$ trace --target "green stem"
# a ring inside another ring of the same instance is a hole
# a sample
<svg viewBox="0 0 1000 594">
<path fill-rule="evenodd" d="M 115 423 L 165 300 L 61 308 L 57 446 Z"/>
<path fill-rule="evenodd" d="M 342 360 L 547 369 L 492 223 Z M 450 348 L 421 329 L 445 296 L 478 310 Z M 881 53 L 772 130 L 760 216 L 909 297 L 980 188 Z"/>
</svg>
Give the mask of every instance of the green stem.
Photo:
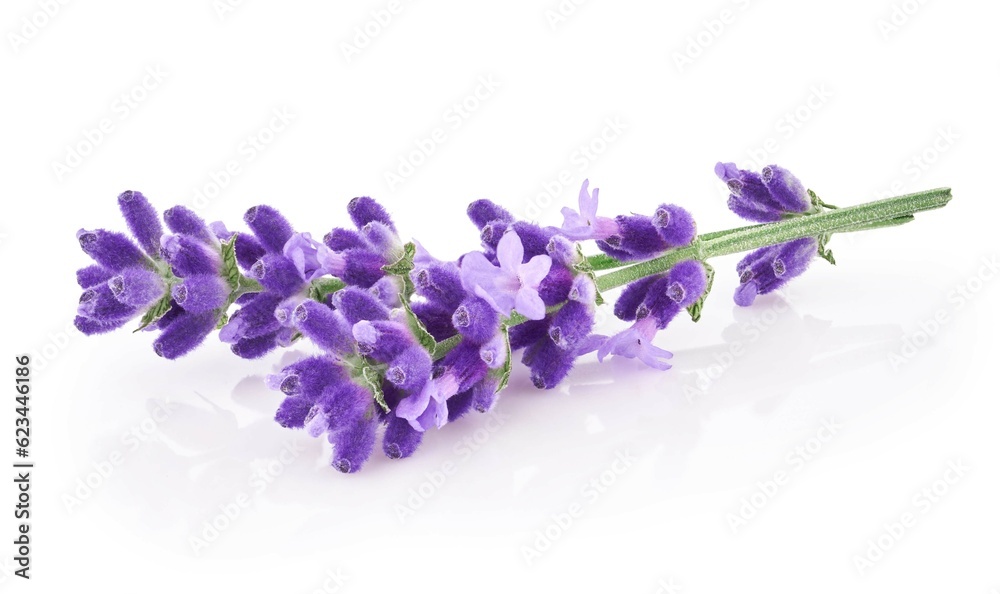
<svg viewBox="0 0 1000 594">
<path fill-rule="evenodd" d="M 941 188 L 823 212 L 811 215 L 700 236 L 689 246 L 673 250 L 657 258 L 631 265 L 597 277 L 599 291 L 605 291 L 626 285 L 635 280 L 664 272 L 679 262 L 690 259 L 705 260 L 715 257 L 748 251 L 805 237 L 899 225 L 909 221 L 915 213 L 944 207 L 951 199 L 951 189 Z"/>
<path fill-rule="evenodd" d="M 679 262 L 691 259 L 704 261 L 710 258 L 748 251 L 805 237 L 816 237 L 827 234 L 862 231 L 901 225 L 912 221 L 915 213 L 940 208 L 951 200 L 951 189 L 940 188 L 844 208 L 838 208 L 776 222 L 747 226 L 699 235 L 690 246 L 673 250 L 657 258 L 633 264 L 626 263 L 602 254 L 588 257 L 588 261 L 594 270 L 618 269 L 596 278 L 599 291 L 607 291 L 648 276 L 663 273 Z M 460 343 L 462 338 L 459 334 L 437 343 L 433 359 L 438 360 Z M 506 325 L 514 326 L 527 320 L 514 311 Z M 550 312 L 558 309 L 560 305 L 548 308 Z"/>
</svg>

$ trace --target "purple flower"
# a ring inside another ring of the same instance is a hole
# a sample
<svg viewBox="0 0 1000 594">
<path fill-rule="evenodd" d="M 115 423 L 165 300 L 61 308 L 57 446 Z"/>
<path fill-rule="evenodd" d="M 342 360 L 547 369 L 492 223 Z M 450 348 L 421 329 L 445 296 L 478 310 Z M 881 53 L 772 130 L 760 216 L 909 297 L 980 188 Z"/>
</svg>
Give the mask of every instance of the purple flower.
<svg viewBox="0 0 1000 594">
<path fill-rule="evenodd" d="M 624 321 L 635 321 L 637 316 L 637 310 L 642 303 L 651 285 L 657 280 L 658 276 L 648 276 L 634 281 L 627 286 L 620 295 L 615 304 L 614 309 L 615 316 Z"/>
<path fill-rule="evenodd" d="M 259 205 L 249 209 L 244 215 L 244 219 L 262 245 L 269 251 L 275 253 L 281 253 L 285 245 L 293 233 L 292 225 L 275 209 L 266 205 Z"/>
<path fill-rule="evenodd" d="M 250 275 L 269 291 L 288 298 L 300 291 L 304 284 L 304 280 L 300 275 L 293 262 L 280 254 L 267 253 L 250 268 Z"/>
<path fill-rule="evenodd" d="M 197 274 L 219 273 L 221 265 L 221 258 L 218 252 L 201 241 L 186 235 L 164 235 L 161 239 L 162 252 L 175 274 L 182 277 Z"/>
<path fill-rule="evenodd" d="M 235 343 L 239 340 L 253 338 L 276 332 L 282 326 L 275 317 L 275 310 L 282 300 L 281 296 L 274 293 L 265 292 L 254 295 L 238 310 L 230 316 L 228 323 L 220 329 L 219 338 L 222 342 Z"/>
<path fill-rule="evenodd" d="M 77 238 L 83 251 L 103 267 L 118 272 L 129 266 L 143 266 L 152 269 L 152 263 L 143 253 L 128 237 L 121 233 L 98 229 L 93 231 L 81 229 L 77 233 Z"/>
<path fill-rule="evenodd" d="M 407 326 L 400 322 L 363 320 L 356 323 L 352 328 L 352 334 L 358 345 L 360 354 L 367 356 L 381 363 L 388 363 L 404 351 L 418 344 Z"/>
<path fill-rule="evenodd" d="M 357 228 L 362 229 L 371 222 L 377 222 L 385 225 L 395 232 L 395 227 L 391 218 L 385 209 L 373 199 L 369 197 L 357 197 L 348 202 L 348 213 Z"/>
<path fill-rule="evenodd" d="M 229 297 L 230 289 L 226 282 L 217 274 L 200 274 L 187 277 L 172 288 L 172 296 L 175 302 L 186 311 L 195 313 L 211 311 L 221 308 Z"/>
<path fill-rule="evenodd" d="M 588 191 L 589 180 L 584 180 L 579 195 L 579 210 L 575 211 L 567 206 L 562 209 L 564 220 L 560 232 L 567 238 L 578 241 L 591 239 L 604 240 L 620 231 L 618 224 L 614 219 L 597 216 L 599 188 L 595 188 L 592 193 Z"/>
<path fill-rule="evenodd" d="M 166 210 L 163 214 L 163 218 L 172 233 L 189 235 L 208 243 L 213 243 L 216 238 L 203 219 L 202 219 L 193 211 L 183 206 L 178 205 Z"/>
<path fill-rule="evenodd" d="M 653 224 L 662 239 L 671 247 L 679 247 L 691 244 L 696 236 L 696 225 L 692 215 L 687 210 L 675 205 L 663 204 L 658 207 L 652 219 Z"/>
<path fill-rule="evenodd" d="M 805 271 L 818 249 L 817 239 L 806 237 L 782 244 L 762 248 L 750 253 L 737 264 L 737 271 L 740 276 L 740 285 L 733 296 L 736 304 L 743 307 L 751 305 L 758 295 L 774 291 Z"/>
<path fill-rule="evenodd" d="M 389 416 L 383 440 L 383 449 L 387 457 L 394 459 L 406 458 L 414 453 L 422 441 L 423 431 L 415 430 L 408 421 L 393 414 Z"/>
<path fill-rule="evenodd" d="M 77 282 L 82 289 L 87 289 L 99 284 L 106 282 L 115 276 L 115 271 L 105 268 L 98 264 L 93 264 L 77 270 L 76 274 Z"/>
<path fill-rule="evenodd" d="M 478 344 L 482 344 L 489 340 L 497 332 L 499 325 L 499 318 L 495 309 L 483 299 L 476 297 L 470 297 L 462 302 L 456 309 L 452 317 L 452 324 L 465 339 L 470 340 Z"/>
<path fill-rule="evenodd" d="M 425 431 L 431 427 L 441 427 L 448 422 L 448 410 L 446 402 L 452 396 L 458 393 L 459 384 L 455 375 L 446 372 L 439 377 L 427 381 L 421 390 L 403 399 L 397 406 L 394 412 L 399 417 L 407 420 L 413 429 L 420 431 Z"/>
<path fill-rule="evenodd" d="M 330 249 L 325 245 L 312 239 L 310 233 L 294 233 L 285 244 L 282 251 L 285 257 L 292 262 L 302 278 L 308 282 L 327 274 L 333 274 L 324 268 L 324 261 L 329 258 Z"/>
<path fill-rule="evenodd" d="M 156 354 L 167 359 L 175 359 L 188 353 L 200 344 L 215 327 L 216 323 L 216 316 L 211 312 L 196 313 L 184 312 L 170 323 L 153 343 L 153 347 Z"/>
<path fill-rule="evenodd" d="M 728 204 L 731 210 L 743 218 L 757 222 L 772 222 L 780 220 L 788 215 L 797 215 L 806 212 L 811 204 L 806 192 L 800 181 L 788 171 L 775 165 L 770 165 L 763 168 L 761 174 L 746 170 L 740 170 L 734 163 L 717 163 L 715 170 L 716 175 L 726 183 L 731 193 Z"/>
<path fill-rule="evenodd" d="M 491 369 L 497 369 L 503 366 L 507 360 L 507 345 L 502 334 L 498 332 L 495 336 L 483 344 L 479 351 L 480 359 Z"/>
<path fill-rule="evenodd" d="M 487 199 L 480 199 L 469 204 L 467 208 L 467 215 L 476 227 L 481 230 L 489 224 L 495 221 L 499 221 L 504 224 L 510 224 L 514 222 L 514 218 L 509 211 Z"/>
<path fill-rule="evenodd" d="M 659 348 L 651 343 L 658 329 L 656 320 L 654 316 L 646 316 L 636 322 L 628 329 L 607 339 L 598 350 L 598 358 L 601 362 L 609 355 L 613 355 L 640 360 L 651 367 L 661 370 L 665 370 L 671 367 L 666 361 L 674 356 L 670 352 Z"/>
<path fill-rule="evenodd" d="M 329 440 L 334 446 L 334 456 L 331 465 L 339 471 L 345 473 L 351 473 L 359 471 L 370 456 L 374 448 L 376 437 L 376 431 L 377 423 L 372 420 L 366 420 L 362 419 L 353 423 L 349 426 L 329 436 Z"/>
<path fill-rule="evenodd" d="M 294 309 L 292 316 L 295 326 L 299 331 L 317 345 L 332 354 L 339 356 L 349 356 L 354 354 L 355 344 L 351 330 L 351 325 L 339 311 L 335 311 L 323 304 L 310 300 L 306 300 Z"/>
<path fill-rule="evenodd" d="M 402 351 L 391 360 L 385 374 L 386 380 L 402 390 L 409 391 L 420 389 L 430 379 L 433 363 L 427 351 L 419 345 L 415 345 Z"/>
<path fill-rule="evenodd" d="M 607 254 L 624 261 L 647 259 L 656 256 L 674 246 L 668 243 L 661 234 L 659 228 L 654 225 L 653 217 L 641 215 L 620 215 L 615 219 L 619 229 L 617 233 L 597 242 L 598 247 Z"/>
<path fill-rule="evenodd" d="M 129 267 L 124 269 L 117 275 L 107 281 L 110 288 L 115 298 L 123 304 L 139 307 L 146 306 L 163 297 L 165 292 L 165 283 L 160 275 L 143 267 Z"/>
<path fill-rule="evenodd" d="M 156 258 L 159 253 L 159 242 L 163 232 L 159 217 L 156 211 L 147 199 L 140 192 L 128 190 L 118 196 L 118 203 L 122 214 L 132 234 L 138 241 L 143 250 L 152 257 Z"/>
<path fill-rule="evenodd" d="M 524 248 L 516 232 L 511 232 L 504 235 L 497 247 L 498 267 L 489 262 L 481 252 L 471 252 L 463 258 L 461 266 L 462 283 L 466 290 L 482 298 L 502 315 L 509 316 L 513 308 L 529 319 L 537 320 L 545 317 L 545 305 L 538 291 L 539 286 L 550 270 L 553 261 L 546 255 L 538 255 L 523 263 Z"/>
</svg>

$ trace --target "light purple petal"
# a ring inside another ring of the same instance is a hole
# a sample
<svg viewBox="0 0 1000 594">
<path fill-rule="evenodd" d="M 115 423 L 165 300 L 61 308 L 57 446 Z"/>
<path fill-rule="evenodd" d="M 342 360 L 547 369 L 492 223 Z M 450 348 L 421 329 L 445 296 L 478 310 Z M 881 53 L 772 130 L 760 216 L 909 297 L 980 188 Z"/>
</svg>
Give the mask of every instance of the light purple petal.
<svg viewBox="0 0 1000 594">
<path fill-rule="evenodd" d="M 537 289 L 541 282 L 550 271 L 552 263 L 551 257 L 544 255 L 536 255 L 529 262 L 520 265 L 518 269 L 518 275 L 522 287 Z"/>
<path fill-rule="evenodd" d="M 505 292 L 496 294 L 496 298 L 481 287 L 477 285 L 474 289 L 474 294 L 488 303 L 494 310 L 503 315 L 509 316 L 514 306 L 514 300 L 509 293 Z"/>
<path fill-rule="evenodd" d="M 604 240 L 620 232 L 620 227 L 615 219 L 604 217 L 597 217 L 595 221 L 593 233 L 593 239 Z"/>
<path fill-rule="evenodd" d="M 606 340 L 598 349 L 598 359 L 603 362 L 604 358 L 611 354 L 628 358 L 638 359 L 649 366 L 661 370 L 665 370 L 671 367 L 665 360 L 673 357 L 671 353 L 652 344 L 652 340 L 656 333 L 655 321 L 651 316 L 638 321 L 626 330 Z"/>
<path fill-rule="evenodd" d="M 408 420 L 413 428 L 422 431 L 424 427 L 417 422 L 419 418 L 427 408 L 431 398 L 431 392 L 434 382 L 432 381 L 426 383 L 421 391 L 412 394 L 400 402 L 394 411 L 397 417 L 404 418 Z"/>
<path fill-rule="evenodd" d="M 671 352 L 659 348 L 651 344 L 647 344 L 644 349 L 641 349 L 638 356 L 642 362 L 651 367 L 661 370 L 666 370 L 673 367 L 664 361 L 673 357 Z"/>
<path fill-rule="evenodd" d="M 579 195 L 579 211 L 580 215 L 584 220 L 592 222 L 596 217 L 598 206 L 598 197 L 599 189 L 595 188 L 592 193 L 588 191 L 589 179 L 585 179 L 583 183 Z"/>
<path fill-rule="evenodd" d="M 545 305 L 541 298 L 536 290 L 528 288 L 523 288 L 516 294 L 515 305 L 515 309 L 527 318 L 533 320 L 540 320 L 544 318 L 546 313 Z"/>
<path fill-rule="evenodd" d="M 516 275 L 518 267 L 523 263 L 524 251 L 523 245 L 518 235 L 513 231 L 508 231 L 499 241 L 497 249 L 497 256 L 501 269 Z"/>
<path fill-rule="evenodd" d="M 478 286 L 488 290 L 495 286 L 495 280 L 501 271 L 495 266 L 480 252 L 470 252 L 462 258 L 460 271 L 463 288 L 469 292 L 475 292 L 476 287 Z"/>
<path fill-rule="evenodd" d="M 418 241 L 414 240 L 413 242 L 416 249 L 415 254 L 413 259 L 414 269 L 426 268 L 432 264 L 439 262 L 437 259 L 430 255 L 430 254 Z"/>
</svg>

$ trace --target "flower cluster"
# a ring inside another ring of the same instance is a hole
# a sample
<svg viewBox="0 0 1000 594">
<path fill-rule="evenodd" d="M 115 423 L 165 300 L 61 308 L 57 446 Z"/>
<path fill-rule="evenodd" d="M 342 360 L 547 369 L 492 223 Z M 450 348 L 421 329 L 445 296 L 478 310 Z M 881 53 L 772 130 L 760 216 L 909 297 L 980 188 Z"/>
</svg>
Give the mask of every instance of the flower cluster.
<svg viewBox="0 0 1000 594">
<path fill-rule="evenodd" d="M 232 289 L 224 275 L 219 236 L 192 211 L 180 205 L 164 212 L 163 221 L 170 233 L 165 232 L 159 216 L 146 198 L 139 192 L 127 191 L 118 196 L 118 203 L 132 238 L 122 233 L 103 229 L 78 231 L 77 237 L 83 251 L 96 262 L 77 271 L 77 281 L 83 290 L 74 324 L 84 334 L 99 334 L 119 328 L 138 316 L 144 316 L 140 328 L 161 331 L 152 346 L 158 355 L 171 359 L 187 354 L 204 340 L 220 321 Z"/>
<path fill-rule="evenodd" d="M 715 173 L 727 186 L 731 193 L 728 202 L 729 208 L 738 215 L 750 221 L 767 223 L 814 213 L 820 207 L 820 202 L 812 200 L 802 183 L 790 171 L 775 165 L 765 166 L 760 173 L 738 169 L 734 163 L 720 163 L 716 164 Z M 766 294 L 777 289 L 806 270 L 814 255 L 820 253 L 820 238 L 805 237 L 781 244 L 763 247 L 750 253 L 738 263 L 737 267 L 740 283 L 733 298 L 737 305 L 750 306 L 758 295 Z"/>
<path fill-rule="evenodd" d="M 188 208 L 176 206 L 159 215 L 139 192 L 125 192 L 117 199 L 131 236 L 103 229 L 78 232 L 81 247 L 96 263 L 76 272 L 82 294 L 75 325 L 86 334 L 106 333 L 140 317 L 140 328 L 160 331 L 152 344 L 156 354 L 172 360 L 194 350 L 214 329 L 237 356 L 253 360 L 305 337 L 319 350 L 267 377 L 267 385 L 284 395 L 274 419 L 283 426 L 326 437 L 333 447 L 332 466 L 343 472 L 358 472 L 373 453 L 382 426 L 382 449 L 390 459 L 412 456 L 428 429 L 439 428 L 471 411 L 488 412 L 508 381 L 515 352 L 529 369 L 532 383 L 540 389 L 553 389 L 567 376 L 580 356 L 596 351 L 599 361 L 611 356 L 637 359 L 656 369 L 668 369 L 671 353 L 654 345 L 654 337 L 686 309 L 694 316 L 711 285 L 712 270 L 703 262 L 693 216 L 678 205 L 661 204 L 649 215 L 598 216 L 598 190 L 583 182 L 578 209 L 564 208 L 561 227 L 545 227 L 517 219 L 495 202 L 477 199 L 466 212 L 480 234 L 481 248 L 453 260 L 439 260 L 416 242 L 404 243 L 387 211 L 370 197 L 354 198 L 346 207 L 354 228 L 333 228 L 319 241 L 299 231 L 275 208 L 263 204 L 247 210 L 243 219 L 249 231 L 230 232 L 222 223 L 207 224 Z M 716 171 L 731 190 L 730 207 L 738 214 L 760 223 L 811 214 L 820 207 L 789 172 L 773 165 L 758 174 L 720 163 Z M 743 306 L 804 271 L 822 238 L 804 238 L 755 250 L 740 262 L 736 302 Z M 627 285 L 613 306 L 615 315 L 632 326 L 611 337 L 594 334 L 596 309 L 603 301 L 596 272 L 669 255 L 670 263 L 604 287 Z M 592 242 L 603 254 L 585 257 L 582 242 Z"/>
</svg>

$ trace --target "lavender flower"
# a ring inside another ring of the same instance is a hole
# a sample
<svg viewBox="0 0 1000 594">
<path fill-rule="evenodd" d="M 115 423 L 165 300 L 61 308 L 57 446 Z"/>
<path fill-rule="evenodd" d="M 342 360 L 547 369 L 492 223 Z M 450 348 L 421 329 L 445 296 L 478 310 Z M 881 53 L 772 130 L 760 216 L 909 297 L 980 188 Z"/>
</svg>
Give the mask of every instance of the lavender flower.
<svg viewBox="0 0 1000 594">
<path fill-rule="evenodd" d="M 615 218 L 620 231 L 597 243 L 598 247 L 607 254 L 624 261 L 639 260 L 652 258 L 677 245 L 669 243 L 665 237 L 675 241 L 682 241 L 687 228 L 678 229 L 666 228 L 664 215 L 668 212 L 660 209 L 656 218 L 640 215 L 621 215 Z M 693 219 L 688 226 L 693 232 Z M 653 221 L 658 221 L 661 226 L 657 226 Z"/>
<path fill-rule="evenodd" d="M 817 239 L 806 237 L 782 244 L 759 249 L 749 254 L 738 263 L 737 270 L 740 276 L 740 284 L 733 297 L 738 306 L 750 306 L 758 295 L 772 292 L 805 271 L 817 251 Z"/>
<path fill-rule="evenodd" d="M 138 241 L 143 250 L 151 257 L 157 257 L 159 252 L 159 240 L 163 233 L 162 226 L 156 211 L 149 202 L 141 193 L 129 190 L 117 196 L 119 207 L 128 227 L 132 234 Z"/>
<path fill-rule="evenodd" d="M 172 288 L 171 294 L 175 302 L 186 311 L 194 313 L 209 312 L 222 307 L 230 296 L 230 288 L 225 281 L 217 274 L 199 274 L 186 277 Z"/>
<path fill-rule="evenodd" d="M 160 275 L 144 267 L 136 266 L 123 269 L 120 273 L 107 281 L 112 293 L 117 300 L 124 304 L 136 307 L 144 307 L 163 297 L 166 285 Z"/>
<path fill-rule="evenodd" d="M 663 370 L 669 369 L 671 365 L 665 362 L 674 356 L 670 352 L 653 345 L 652 341 L 658 330 L 656 320 L 648 316 L 637 321 L 628 329 L 606 340 L 598 351 L 598 359 L 603 362 L 606 357 L 611 354 L 628 358 L 638 359 L 647 365 L 656 369 Z"/>
<path fill-rule="evenodd" d="M 220 339 L 239 357 L 254 360 L 304 337 L 322 351 L 291 364 L 265 379 L 268 386 L 283 394 L 274 416 L 278 424 L 324 438 L 333 445 L 332 467 L 349 474 L 365 466 L 382 434 L 382 450 L 391 460 L 412 456 L 430 428 L 439 428 L 473 411 L 490 411 L 509 379 L 513 354 L 519 350 L 536 388 L 553 389 L 570 373 L 580 356 L 596 351 L 599 361 L 614 356 L 638 359 L 657 369 L 668 369 L 671 353 L 654 345 L 655 336 L 687 308 L 697 320 L 710 281 L 705 265 L 696 259 L 726 254 L 736 244 L 723 233 L 697 237 L 693 215 L 675 204 L 660 204 L 651 215 L 625 214 L 613 218 L 597 216 L 599 191 L 583 181 L 577 210 L 565 208 L 560 229 L 517 220 L 506 209 L 486 199 L 472 202 L 466 212 L 479 231 L 483 248 L 451 262 L 433 257 L 417 242 L 404 244 L 389 213 L 371 197 L 354 198 L 346 206 L 354 229 L 334 227 L 320 241 L 295 229 L 275 208 L 263 204 L 248 210 L 243 218 L 251 232 L 230 232 L 222 222 L 207 223 L 183 205 L 168 209 L 163 216 L 168 235 L 148 200 L 136 191 L 123 192 L 117 201 L 133 238 L 110 230 L 79 231 L 80 246 L 96 263 L 78 270 L 75 277 L 82 290 L 74 323 L 86 334 L 106 333 L 142 316 L 141 327 L 159 332 L 152 344 L 157 354 L 170 360 L 191 352 L 218 326 Z M 770 165 L 759 174 L 720 163 L 715 170 L 731 190 L 730 205 L 741 216 L 764 222 L 815 214 L 826 205 L 811 195 L 789 171 Z M 829 234 L 762 247 L 743 258 L 735 301 L 744 306 L 803 272 Z M 611 338 L 593 334 L 599 293 L 624 284 L 631 280 L 615 303 L 614 314 L 632 325 Z M 740 231 L 740 238 L 764 246 L 781 233 L 754 228 Z M 622 261 L 650 260 L 631 268 L 602 255 L 586 256 L 582 241 L 594 241 L 604 253 Z M 832 214 L 824 220 L 841 223 L 851 218 Z M 620 271 L 598 277 L 595 271 L 620 267 Z M 801 223 L 779 223 L 787 232 Z"/>
<path fill-rule="evenodd" d="M 511 232 L 504 235 L 498 244 L 497 255 L 499 267 L 490 263 L 482 253 L 472 252 L 463 257 L 461 268 L 462 283 L 466 290 L 482 298 L 502 315 L 509 316 L 515 307 L 519 313 L 530 319 L 542 319 L 545 314 L 545 305 L 538 293 L 539 285 L 548 273 L 552 263 L 551 258 L 546 255 L 536 255 L 527 262 L 522 262 L 524 255 L 524 248 L 517 233 Z"/>
<path fill-rule="evenodd" d="M 799 180 L 786 170 L 775 165 L 766 166 L 760 174 L 750 171 L 738 169 L 734 163 L 718 163 L 715 169 L 716 175 L 727 184 L 730 191 L 729 206 L 739 216 L 755 222 L 772 222 L 780 220 L 787 215 L 796 215 L 804 213 L 809 209 L 810 201 L 804 188 Z"/>
<path fill-rule="evenodd" d="M 453 374 L 445 374 L 439 377 L 428 380 L 420 391 L 407 397 L 401 401 L 394 411 L 397 416 L 408 421 L 412 428 L 418 431 L 425 431 L 432 427 L 441 427 L 448 422 L 447 399 L 458 393 L 459 384 Z"/>
<path fill-rule="evenodd" d="M 588 191 L 589 180 L 584 180 L 579 195 L 579 210 L 575 211 L 568 207 L 562 209 L 564 220 L 560 233 L 567 238 L 573 240 L 605 240 L 619 232 L 619 225 L 614 219 L 597 216 L 599 189 L 595 188 L 592 192 Z"/>
<path fill-rule="evenodd" d="M 325 268 L 326 263 L 333 257 L 332 250 L 325 245 L 312 239 L 310 233 L 293 233 L 282 249 L 283 256 L 292 262 L 300 277 L 307 281 L 311 281 L 324 275 L 333 273 Z"/>
<path fill-rule="evenodd" d="M 671 368 L 666 361 L 671 358 L 672 354 L 651 344 L 658 330 L 664 329 L 680 311 L 694 303 L 704 293 L 707 283 L 707 275 L 701 263 L 694 260 L 679 262 L 664 275 L 657 277 L 650 283 L 637 286 L 633 291 L 646 291 L 642 301 L 635 309 L 635 322 L 630 328 L 605 340 L 598 350 L 598 358 L 602 361 L 611 354 L 628 358 L 639 359 L 651 367 L 662 370 Z M 634 293 L 629 300 L 634 299 Z"/>
<path fill-rule="evenodd" d="M 178 205 L 164 211 L 163 217 L 168 229 L 174 234 L 187 235 L 200 240 L 206 243 L 214 244 L 217 236 L 212 232 L 204 220 L 193 211 L 186 207 Z"/>
</svg>

